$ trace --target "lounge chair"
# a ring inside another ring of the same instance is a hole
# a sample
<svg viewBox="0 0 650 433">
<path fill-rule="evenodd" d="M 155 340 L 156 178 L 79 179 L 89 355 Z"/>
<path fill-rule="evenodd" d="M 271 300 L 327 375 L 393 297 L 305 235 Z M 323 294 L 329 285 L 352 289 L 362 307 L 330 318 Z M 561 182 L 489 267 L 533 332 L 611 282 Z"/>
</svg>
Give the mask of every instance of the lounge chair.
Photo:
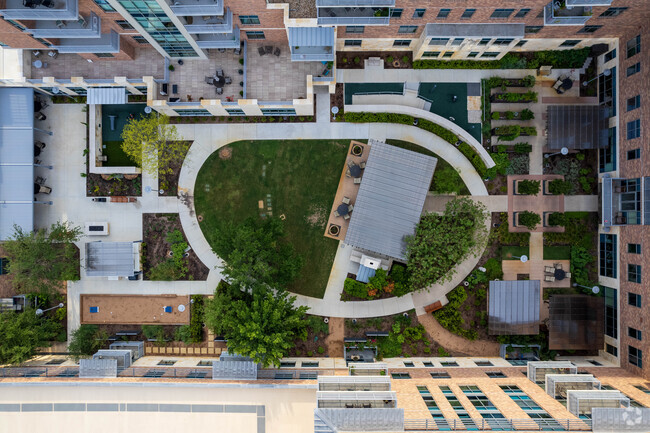
<svg viewBox="0 0 650 433">
<path fill-rule="evenodd" d="M 273 52 L 273 46 L 265 46 L 264 49 L 267 55 L 268 54 L 272 54 Z"/>
<path fill-rule="evenodd" d="M 361 182 L 361 178 L 354 178 L 354 184 L 360 184 Z"/>
<path fill-rule="evenodd" d="M 274 50 L 273 54 L 277 57 L 279 57 L 281 54 L 281 49 L 277 47 Z"/>
<path fill-rule="evenodd" d="M 52 192 L 52 189 L 49 187 L 42 185 L 40 185 L 40 189 L 39 189 L 38 193 L 42 193 L 49 194 Z"/>
<path fill-rule="evenodd" d="M 260 56 L 264 56 L 266 53 L 264 49 L 265 48 L 261 46 L 258 48 L 258 52 Z"/>
<path fill-rule="evenodd" d="M 554 268 L 549 266 L 545 266 L 545 272 L 548 273 L 554 274 L 555 270 Z"/>
<path fill-rule="evenodd" d="M 347 162 L 347 166 L 350 167 L 354 166 L 355 164 L 352 160 L 348 160 Z"/>
<path fill-rule="evenodd" d="M 350 198 L 348 197 L 343 197 L 342 201 L 344 204 L 348 204 L 349 206 L 350 202 Z"/>
<path fill-rule="evenodd" d="M 565 278 L 570 279 L 572 274 L 570 272 L 566 272 L 565 274 Z"/>
<path fill-rule="evenodd" d="M 550 275 L 546 275 L 545 277 L 545 281 L 548 282 L 553 282 L 555 281 L 555 277 Z"/>
<path fill-rule="evenodd" d="M 351 174 L 349 169 L 347 169 L 346 172 L 346 177 L 351 177 Z"/>
<path fill-rule="evenodd" d="M 352 212 L 354 207 L 352 206 L 354 205 L 349 205 L 348 208 L 348 212 Z"/>
<path fill-rule="evenodd" d="M 366 162 L 365 161 L 361 161 L 359 165 L 361 169 L 365 169 L 366 165 Z"/>
<path fill-rule="evenodd" d="M 336 209 L 334 212 L 334 216 L 336 217 L 340 217 L 340 215 Z"/>
<path fill-rule="evenodd" d="M 344 220 L 348 220 L 350 219 L 350 215 L 349 214 L 345 214 L 347 215 L 344 215 Z"/>
<path fill-rule="evenodd" d="M 216 76 L 219 77 L 223 77 L 224 75 L 223 69 L 219 68 L 217 68 L 216 72 Z"/>
</svg>

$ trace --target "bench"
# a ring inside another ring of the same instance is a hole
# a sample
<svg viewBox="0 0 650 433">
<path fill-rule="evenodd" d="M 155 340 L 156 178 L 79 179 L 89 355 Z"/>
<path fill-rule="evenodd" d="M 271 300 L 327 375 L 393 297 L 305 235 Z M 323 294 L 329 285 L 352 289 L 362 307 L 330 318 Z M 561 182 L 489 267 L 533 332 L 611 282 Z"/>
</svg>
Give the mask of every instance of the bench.
<svg viewBox="0 0 650 433">
<path fill-rule="evenodd" d="M 366 343 L 367 341 L 367 339 L 363 338 L 353 338 L 347 337 L 349 338 L 344 338 L 344 343 Z"/>
<path fill-rule="evenodd" d="M 443 307 L 440 301 L 437 301 L 424 307 L 424 309 L 427 314 L 430 313 L 434 312 L 442 308 Z"/>
<path fill-rule="evenodd" d="M 374 331 L 372 332 L 366 332 L 366 337 L 370 338 L 383 337 L 387 337 L 389 336 L 389 332 L 387 331 Z"/>
</svg>

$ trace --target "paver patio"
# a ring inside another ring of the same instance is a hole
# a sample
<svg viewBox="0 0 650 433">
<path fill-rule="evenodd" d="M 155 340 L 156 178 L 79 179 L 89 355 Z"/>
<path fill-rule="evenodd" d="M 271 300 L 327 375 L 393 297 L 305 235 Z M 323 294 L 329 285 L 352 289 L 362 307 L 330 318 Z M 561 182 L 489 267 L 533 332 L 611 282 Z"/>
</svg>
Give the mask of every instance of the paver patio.
<svg viewBox="0 0 650 433">
<path fill-rule="evenodd" d="M 509 175 L 507 178 L 508 196 L 508 223 L 510 232 L 564 232 L 564 227 L 544 226 L 543 216 L 544 212 L 564 212 L 564 197 L 561 195 L 544 194 L 544 189 L 543 184 L 545 180 L 550 181 L 556 179 L 563 179 L 562 175 Z M 542 220 L 532 231 L 526 227 L 521 226 L 517 227 L 514 223 L 514 212 L 530 211 L 538 214 Z M 536 195 L 531 195 L 515 194 L 514 186 L 515 182 L 521 180 L 525 180 L 540 181 L 540 192 Z"/>
</svg>

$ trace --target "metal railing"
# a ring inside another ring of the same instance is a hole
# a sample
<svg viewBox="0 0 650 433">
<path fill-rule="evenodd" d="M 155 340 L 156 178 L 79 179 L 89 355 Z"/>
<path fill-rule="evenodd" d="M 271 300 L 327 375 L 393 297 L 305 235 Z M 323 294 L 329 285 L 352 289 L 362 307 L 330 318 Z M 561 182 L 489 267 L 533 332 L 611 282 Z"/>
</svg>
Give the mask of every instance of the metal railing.
<svg viewBox="0 0 650 433">
<path fill-rule="evenodd" d="M 498 421 L 499 426 L 506 426 L 509 430 L 516 431 L 522 430 L 527 431 L 591 431 L 591 420 L 569 419 L 542 419 L 538 420 L 530 419 L 466 419 L 467 427 L 461 419 L 441 418 L 437 419 L 404 419 L 404 430 L 409 431 L 461 431 L 468 430 L 468 425 L 473 430 L 496 430 L 495 425 Z M 555 423 L 556 428 L 552 428 Z"/>
<path fill-rule="evenodd" d="M 316 6 L 319 7 L 384 7 L 395 7 L 395 0 L 316 0 Z"/>
</svg>

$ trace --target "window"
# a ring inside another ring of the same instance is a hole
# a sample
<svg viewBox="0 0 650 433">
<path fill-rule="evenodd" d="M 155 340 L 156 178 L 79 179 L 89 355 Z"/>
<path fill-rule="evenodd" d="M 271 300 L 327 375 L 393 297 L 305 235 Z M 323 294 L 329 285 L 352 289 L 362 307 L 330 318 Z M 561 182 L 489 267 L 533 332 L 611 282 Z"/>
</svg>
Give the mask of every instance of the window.
<svg viewBox="0 0 650 433">
<path fill-rule="evenodd" d="M 597 25 L 587 25 L 585 26 L 576 33 L 593 33 L 597 31 L 598 29 L 602 27 L 603 26 Z"/>
<path fill-rule="evenodd" d="M 133 30 L 134 28 L 128 21 L 124 20 L 116 20 L 115 23 L 119 25 L 122 29 L 127 30 Z"/>
<path fill-rule="evenodd" d="M 532 33 L 530 34 L 538 33 L 542 30 L 543 26 L 525 26 L 525 33 Z"/>
<path fill-rule="evenodd" d="M 647 394 L 650 394 L 650 388 L 649 390 L 646 386 L 640 385 L 634 385 L 634 387 L 643 392 Z"/>
<path fill-rule="evenodd" d="M 426 9 L 415 9 L 413 16 L 413 18 L 423 18 L 424 15 L 426 11 Z"/>
<path fill-rule="evenodd" d="M 416 33 L 418 26 L 404 25 L 402 26 L 400 26 L 398 30 L 398 33 Z"/>
<path fill-rule="evenodd" d="M 491 378 L 505 378 L 506 376 L 503 372 L 499 371 L 491 371 L 486 372 L 486 375 Z"/>
<path fill-rule="evenodd" d="M 21 31 L 27 30 L 26 29 L 26 27 L 20 24 L 13 20 L 5 20 L 4 18 L 0 17 L 0 19 L 2 19 L 4 20 L 11 25 Z"/>
<path fill-rule="evenodd" d="M 450 39 L 448 38 L 432 38 L 429 43 L 429 45 L 447 45 Z"/>
<path fill-rule="evenodd" d="M 470 19 L 476 11 L 476 9 L 474 8 L 468 8 L 467 10 L 466 8 L 461 16 L 462 19 Z"/>
<path fill-rule="evenodd" d="M 627 51 L 627 58 L 629 58 L 639 53 L 640 51 L 641 39 L 640 35 L 637 35 L 636 37 L 628 41 L 627 41 L 626 45 Z"/>
<path fill-rule="evenodd" d="M 261 40 L 265 39 L 265 35 L 263 31 L 246 31 L 246 35 L 249 40 Z"/>
<path fill-rule="evenodd" d="M 638 138 L 640 137 L 641 128 L 640 123 L 640 119 L 636 119 L 627 123 L 627 138 L 628 140 Z"/>
<path fill-rule="evenodd" d="M 616 263 L 617 249 L 617 236 L 610 234 L 600 234 L 599 249 L 599 274 L 602 276 L 612 278 L 617 278 L 617 267 Z"/>
<path fill-rule="evenodd" d="M 56 359 L 52 359 L 47 362 L 46 365 L 59 365 L 63 364 L 66 360 L 65 358 L 54 358 Z"/>
<path fill-rule="evenodd" d="M 514 11 L 514 9 L 495 9 L 491 16 L 491 18 L 508 18 Z"/>
<path fill-rule="evenodd" d="M 524 39 L 523 39 L 519 41 L 518 41 L 516 45 L 514 46 L 516 47 L 520 47 L 525 45 L 528 41 Z"/>
<path fill-rule="evenodd" d="M 461 390 L 479 413 L 492 430 L 509 431 L 514 428 L 509 421 L 505 420 L 503 415 L 494 405 L 487 396 L 483 393 L 479 387 L 475 386 L 468 386 L 464 385 L 459 387 Z M 467 430 L 474 430 L 474 428 L 467 428 Z M 464 421 L 463 417 L 459 415 L 460 418 Z"/>
<path fill-rule="evenodd" d="M 636 339 L 640 341 L 642 340 L 642 331 L 639 330 L 631 327 L 628 327 L 628 337 L 630 337 Z"/>
<path fill-rule="evenodd" d="M 409 47 L 411 42 L 411 40 L 395 40 L 393 43 L 393 47 Z"/>
<path fill-rule="evenodd" d="M 404 10 L 400 8 L 390 9 L 390 18 L 401 18 L 403 11 Z"/>
<path fill-rule="evenodd" d="M 34 38 L 34 39 L 47 47 L 51 47 L 52 45 L 52 44 L 44 39 L 40 38 Z"/>
<path fill-rule="evenodd" d="M 296 366 L 296 362 L 290 361 L 281 361 L 280 366 L 282 368 L 293 368 Z"/>
<path fill-rule="evenodd" d="M 636 96 L 627 99 L 627 111 L 631 111 L 640 107 L 640 95 L 636 95 Z"/>
<path fill-rule="evenodd" d="M 491 58 L 495 58 L 501 53 L 497 52 L 485 52 L 481 54 L 481 57 Z"/>
<path fill-rule="evenodd" d="M 174 360 L 160 360 L 157 365 L 167 366 L 171 366 L 175 364 L 177 362 Z"/>
<path fill-rule="evenodd" d="M 434 366 L 432 362 L 430 361 L 423 361 L 424 368 L 425 367 L 433 368 L 432 367 Z"/>
<path fill-rule="evenodd" d="M 445 58 L 451 58 L 453 56 L 454 52 L 452 51 L 446 51 L 448 52 L 444 52 L 442 57 Z"/>
<path fill-rule="evenodd" d="M 604 58 L 604 62 L 608 62 L 616 58 L 616 49 L 614 49 L 605 54 Z"/>
<path fill-rule="evenodd" d="M 391 377 L 394 379 L 410 379 L 410 374 L 406 372 L 397 372 L 395 373 L 391 373 Z"/>
<path fill-rule="evenodd" d="M 431 372 L 430 374 L 433 379 L 449 379 L 450 377 L 450 375 L 445 371 L 440 371 L 436 372 Z"/>
<path fill-rule="evenodd" d="M 635 293 L 629 292 L 628 295 L 628 305 L 634 306 L 640 308 L 642 307 L 642 299 L 641 295 Z"/>
<path fill-rule="evenodd" d="M 451 45 L 454 46 L 459 46 L 463 43 L 464 39 L 465 38 L 456 38 L 452 40 Z"/>
<path fill-rule="evenodd" d="M 629 66 L 626 70 L 627 77 L 629 77 L 639 72 L 640 72 L 641 67 L 640 62 L 637 62 L 636 64 Z"/>
<path fill-rule="evenodd" d="M 486 360 L 479 360 L 474 363 L 478 366 L 482 367 L 491 366 L 493 365 L 490 361 Z"/>
<path fill-rule="evenodd" d="M 346 26 L 346 33 L 351 34 L 360 34 L 364 33 L 365 27 L 366 26 Z"/>
<path fill-rule="evenodd" d="M 414 363 L 410 361 L 404 361 L 403 363 L 405 367 L 414 367 Z"/>
<path fill-rule="evenodd" d="M 241 25 L 259 25 L 260 21 L 258 15 L 240 15 L 239 17 Z"/>
<path fill-rule="evenodd" d="M 139 35 L 132 36 L 132 38 L 139 44 L 148 44 L 148 41 L 143 36 Z"/>
<path fill-rule="evenodd" d="M 436 18 L 439 19 L 446 19 L 449 15 L 451 11 L 451 9 L 443 8 L 439 10 L 439 11 Z"/>
<path fill-rule="evenodd" d="M 362 44 L 362 40 L 345 40 L 344 46 L 351 46 L 360 47 Z"/>
<path fill-rule="evenodd" d="M 488 45 L 492 39 L 490 38 L 483 38 L 479 41 L 479 45 L 482 46 Z"/>
<path fill-rule="evenodd" d="M 565 429 L 548 413 L 516 385 L 503 385 L 499 387 L 531 418 L 537 423 L 540 431 L 564 431 Z"/>
<path fill-rule="evenodd" d="M 442 53 L 439 51 L 427 51 L 422 54 L 422 57 L 433 57 L 437 58 Z"/>
<path fill-rule="evenodd" d="M 617 138 L 616 131 L 616 126 L 608 129 L 608 146 L 599 149 L 599 169 L 601 173 L 615 170 L 616 164 L 616 142 Z"/>
<path fill-rule="evenodd" d="M 628 264 L 628 281 L 640 284 L 641 282 L 641 265 L 632 264 Z"/>
<path fill-rule="evenodd" d="M 479 53 L 477 52 L 471 52 L 466 56 L 469 58 L 473 58 L 477 57 Z"/>
<path fill-rule="evenodd" d="M 444 416 L 427 387 L 425 386 L 416 386 L 427 407 L 430 413 L 433 418 L 438 420 L 439 426 L 448 426 L 447 422 L 444 420 Z"/>
<path fill-rule="evenodd" d="M 616 96 L 616 67 L 612 67 L 610 76 L 600 76 L 598 80 L 598 90 L 599 106 L 608 108 L 610 117 L 616 116 L 616 110 L 617 104 L 614 102 L 617 100 Z"/>
<path fill-rule="evenodd" d="M 522 8 L 515 14 L 515 18 L 522 18 L 526 16 L 530 11 L 532 9 L 528 8 Z"/>
<path fill-rule="evenodd" d="M 95 56 L 99 58 L 113 58 L 114 56 L 113 54 L 109 53 L 94 53 Z"/>
<path fill-rule="evenodd" d="M 493 45 L 507 45 L 511 44 L 514 40 L 515 39 L 509 38 L 497 38 L 493 43 Z"/>
<path fill-rule="evenodd" d="M 642 368 L 642 355 L 643 357 L 642 351 L 632 346 L 628 346 L 628 362 L 640 368 Z"/>
<path fill-rule="evenodd" d="M 301 362 L 301 367 L 304 368 L 318 368 L 319 366 L 319 362 L 317 361 L 315 362 Z"/>
<path fill-rule="evenodd" d="M 561 45 L 560 43 L 560 47 L 573 47 L 580 43 L 580 40 L 565 40 Z"/>
<path fill-rule="evenodd" d="M 103 11 L 108 12 L 116 12 L 114 8 L 105 0 L 94 0 L 95 4 L 99 6 Z"/>
<path fill-rule="evenodd" d="M 615 339 L 618 338 L 617 331 L 617 291 L 618 290 L 603 286 L 603 292 L 605 308 L 605 334 Z"/>
<path fill-rule="evenodd" d="M 626 7 L 611 7 L 599 15 L 599 17 L 604 18 L 611 17 L 615 17 L 621 14 L 626 10 L 629 9 Z"/>
<path fill-rule="evenodd" d="M 444 367 L 458 367 L 458 365 L 456 361 L 444 361 L 440 364 Z"/>
<path fill-rule="evenodd" d="M 628 243 L 628 253 L 633 254 L 641 254 L 641 244 L 632 243 Z"/>
<path fill-rule="evenodd" d="M 197 366 L 211 366 L 213 365 L 213 361 L 203 360 L 198 362 Z"/>
<path fill-rule="evenodd" d="M 639 159 L 640 157 L 640 148 L 636 148 L 638 149 L 628 150 L 627 153 L 627 160 L 632 160 Z"/>
<path fill-rule="evenodd" d="M 616 357 L 618 356 L 618 351 L 617 347 L 614 346 L 609 344 L 606 344 L 606 352 Z"/>
</svg>

